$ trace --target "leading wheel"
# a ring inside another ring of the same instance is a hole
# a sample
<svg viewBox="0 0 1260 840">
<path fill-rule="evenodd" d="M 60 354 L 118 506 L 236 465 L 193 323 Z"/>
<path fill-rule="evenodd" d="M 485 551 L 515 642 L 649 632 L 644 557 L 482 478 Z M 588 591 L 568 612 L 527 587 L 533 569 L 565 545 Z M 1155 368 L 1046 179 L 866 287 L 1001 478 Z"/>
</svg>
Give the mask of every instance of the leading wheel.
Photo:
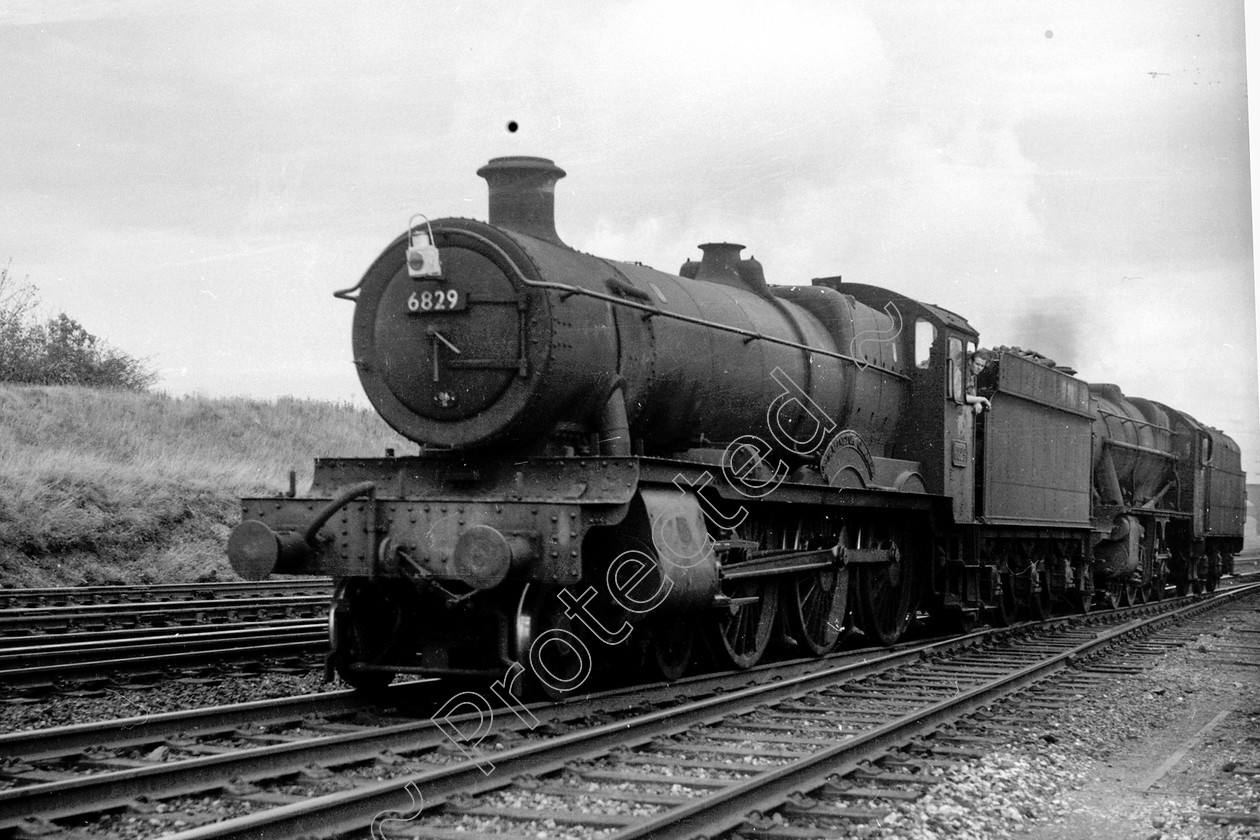
<svg viewBox="0 0 1260 840">
<path fill-rule="evenodd" d="M 558 596 L 559 587 L 526 583 L 518 603 L 515 632 L 516 661 L 523 667 L 524 693 L 528 696 L 557 700 L 570 696 L 586 684 L 591 674 L 593 664 L 588 646 L 579 636 L 573 620 L 568 616 L 564 604 Z"/>
<path fill-rule="evenodd" d="M 678 680 L 685 674 L 692 661 L 695 644 L 695 632 L 692 624 L 684 620 L 658 624 L 644 630 L 645 640 L 644 664 L 648 672 L 652 677 L 671 682 Z"/>
<path fill-rule="evenodd" d="M 793 639 L 812 655 L 821 656 L 831 651 L 844 635 L 844 621 L 848 603 L 849 573 L 846 568 L 810 570 L 793 576 L 784 584 L 783 605 Z"/>
<path fill-rule="evenodd" d="M 777 581 L 765 578 L 737 580 L 723 586 L 723 593 L 730 598 L 729 606 L 717 608 L 717 616 L 710 625 L 710 634 L 713 639 L 715 653 L 729 665 L 738 669 L 749 669 L 761 659 L 773 634 L 779 599 L 779 586 Z"/>
<path fill-rule="evenodd" d="M 396 674 L 386 668 L 391 653 L 402 634 L 404 614 L 387 587 L 363 578 L 347 578 L 338 585 L 329 614 L 330 663 L 342 681 L 354 688 L 367 691 L 382 689 L 392 681 Z"/>
</svg>

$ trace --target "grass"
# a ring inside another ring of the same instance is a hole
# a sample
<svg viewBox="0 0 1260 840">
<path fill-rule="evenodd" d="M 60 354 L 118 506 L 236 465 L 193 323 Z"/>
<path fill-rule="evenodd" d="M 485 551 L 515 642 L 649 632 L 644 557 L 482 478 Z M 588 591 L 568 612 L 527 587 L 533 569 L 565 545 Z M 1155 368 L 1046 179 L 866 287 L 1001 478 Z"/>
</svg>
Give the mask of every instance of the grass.
<svg viewBox="0 0 1260 840">
<path fill-rule="evenodd" d="M 288 488 L 288 471 L 297 470 L 299 488 L 309 485 L 314 456 L 380 456 L 389 447 L 404 455 L 416 447 L 393 432 L 374 412 L 349 405 L 289 398 L 267 401 L 230 398 L 185 397 L 73 387 L 0 384 L 0 586 L 167 582 L 234 578 L 224 554 L 227 535 L 239 519 L 240 496 L 276 494 Z"/>
</svg>

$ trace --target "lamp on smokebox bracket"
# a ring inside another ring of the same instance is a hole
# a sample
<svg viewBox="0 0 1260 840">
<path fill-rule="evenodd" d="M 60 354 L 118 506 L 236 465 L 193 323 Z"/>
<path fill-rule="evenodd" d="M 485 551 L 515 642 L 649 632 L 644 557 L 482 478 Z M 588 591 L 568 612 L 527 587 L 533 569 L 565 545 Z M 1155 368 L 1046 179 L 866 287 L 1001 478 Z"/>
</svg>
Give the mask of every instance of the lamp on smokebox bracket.
<svg viewBox="0 0 1260 840">
<path fill-rule="evenodd" d="M 406 261 L 409 277 L 417 279 L 430 278 L 441 279 L 441 269 L 439 251 L 435 244 L 429 220 L 422 214 L 416 214 L 411 217 L 408 227 L 408 240 L 406 252 Z M 425 230 L 417 230 L 415 218 L 423 218 Z"/>
</svg>

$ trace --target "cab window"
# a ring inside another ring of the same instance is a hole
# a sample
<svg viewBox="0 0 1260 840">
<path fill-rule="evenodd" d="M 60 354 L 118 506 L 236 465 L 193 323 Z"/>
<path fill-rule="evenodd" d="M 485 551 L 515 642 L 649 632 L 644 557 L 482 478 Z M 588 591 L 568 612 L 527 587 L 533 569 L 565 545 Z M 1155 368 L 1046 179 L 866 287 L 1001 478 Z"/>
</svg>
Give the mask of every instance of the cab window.
<svg viewBox="0 0 1260 840">
<path fill-rule="evenodd" d="M 955 402 L 961 404 L 965 402 L 965 359 L 962 340 L 957 337 L 949 337 L 949 357 L 950 393 Z"/>
<path fill-rule="evenodd" d="M 918 368 L 925 369 L 929 366 L 931 348 L 935 342 L 936 336 L 936 328 L 932 323 L 924 319 L 918 318 L 915 325 L 915 363 Z"/>
</svg>

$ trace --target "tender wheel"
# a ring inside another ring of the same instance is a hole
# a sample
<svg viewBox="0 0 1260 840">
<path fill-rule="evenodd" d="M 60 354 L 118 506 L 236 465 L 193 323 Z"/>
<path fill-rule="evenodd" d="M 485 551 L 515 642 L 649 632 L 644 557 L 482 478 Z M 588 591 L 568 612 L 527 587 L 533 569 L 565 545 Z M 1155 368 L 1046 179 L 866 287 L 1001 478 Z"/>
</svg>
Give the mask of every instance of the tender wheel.
<svg viewBox="0 0 1260 840">
<path fill-rule="evenodd" d="M 1169 566 L 1168 582 L 1175 586 L 1175 597 L 1181 597 L 1189 594 L 1191 587 L 1191 582 L 1196 573 L 1196 562 L 1193 557 L 1179 550 L 1171 559 Z"/>
<path fill-rule="evenodd" d="M 992 605 L 989 610 L 990 620 L 994 625 L 1004 627 L 1009 626 L 1017 620 L 1018 602 L 1014 580 L 1014 575 L 1007 573 L 998 574 L 996 589 L 991 595 Z"/>
<path fill-rule="evenodd" d="M 1215 592 L 1221 575 L 1222 563 L 1221 553 L 1214 551 L 1209 556 L 1207 567 L 1207 574 L 1203 581 L 1203 586 L 1206 592 L 1210 593 Z"/>
<path fill-rule="evenodd" d="M 886 646 L 894 644 L 906 630 L 914 616 L 916 587 L 912 554 L 901 545 L 897 561 L 880 565 L 862 565 L 855 573 L 855 623 L 873 643 Z M 891 548 L 897 543 L 891 538 L 871 542 L 872 547 Z"/>
<path fill-rule="evenodd" d="M 847 568 L 816 570 L 795 575 L 785 583 L 783 601 L 790 632 L 794 640 L 813 656 L 821 656 L 833 650 L 844 634 L 844 622 L 848 604 L 849 574 Z"/>
<path fill-rule="evenodd" d="M 731 607 L 717 610 L 717 616 L 710 628 L 716 654 L 734 668 L 746 669 L 757 663 L 764 653 L 773 635 L 779 600 L 779 584 L 773 581 L 752 579 L 735 581 L 723 590 L 732 600 Z"/>
<path fill-rule="evenodd" d="M 1124 584 L 1110 583 L 1104 588 L 1095 590 L 1095 594 L 1096 606 L 1101 609 L 1115 609 L 1121 606 L 1124 592 Z"/>
<path fill-rule="evenodd" d="M 385 670 L 357 670 L 356 666 L 380 666 L 386 664 L 395 644 L 402 634 L 404 612 L 385 586 L 360 578 L 350 578 L 341 582 L 336 591 L 329 616 L 330 663 L 342 681 L 354 688 L 367 691 L 382 689 L 393 680 L 396 672 Z"/>
<path fill-rule="evenodd" d="M 1210 563 L 1207 554 L 1202 554 L 1188 563 L 1186 570 L 1186 589 L 1188 593 L 1201 594 L 1204 590 L 1204 583 Z M 1181 583 L 1178 587 L 1178 593 L 1183 595 Z"/>
<path fill-rule="evenodd" d="M 1222 551 L 1220 555 L 1221 562 L 1219 571 L 1221 575 L 1234 575 L 1234 554 L 1227 551 Z"/>
<path fill-rule="evenodd" d="M 1039 569 L 1039 564 L 1035 564 L 1012 576 L 1018 602 L 1022 613 L 1031 620 L 1040 621 L 1048 619 L 1051 615 L 1051 596 L 1048 575 L 1044 570 Z"/>
</svg>

